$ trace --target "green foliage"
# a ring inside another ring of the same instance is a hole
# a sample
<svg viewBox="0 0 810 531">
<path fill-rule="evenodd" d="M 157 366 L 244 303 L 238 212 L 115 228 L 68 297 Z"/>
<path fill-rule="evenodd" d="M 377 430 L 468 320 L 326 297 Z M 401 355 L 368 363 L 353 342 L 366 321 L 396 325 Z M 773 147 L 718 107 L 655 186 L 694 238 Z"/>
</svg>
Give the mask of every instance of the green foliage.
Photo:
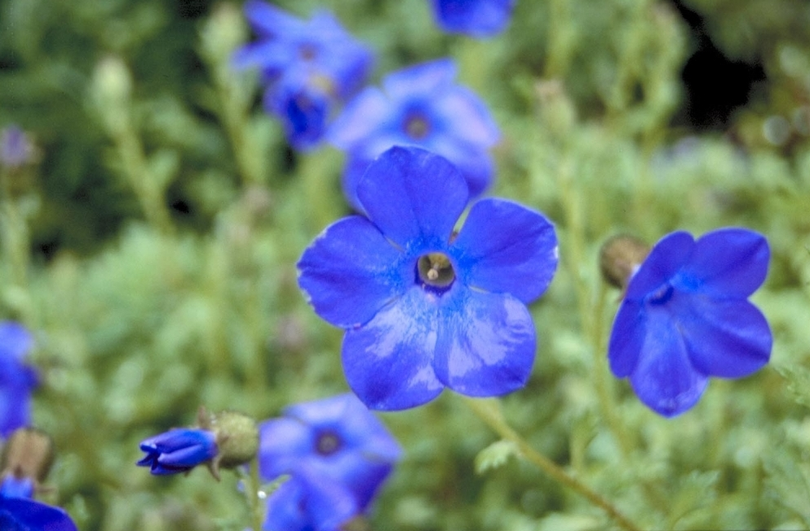
<svg viewBox="0 0 810 531">
<path fill-rule="evenodd" d="M 704 17 L 710 37 L 732 58 L 762 61 L 769 80 L 749 106 L 737 112 L 726 134 L 694 131 L 670 125 L 684 102 L 680 73 L 695 42 L 670 2 L 655 0 L 519 0 L 509 30 L 485 42 L 445 35 L 433 26 L 427 0 L 288 0 L 275 3 L 302 16 L 324 6 L 378 52 L 375 80 L 395 68 L 449 54 L 460 63 L 460 80 L 487 100 L 504 134 L 494 154 L 499 171 L 494 192 L 543 211 L 555 221 L 560 239 L 561 267 L 548 293 L 532 307 L 541 344 L 528 387 L 500 400 L 504 418 L 528 443 L 598 493 L 643 529 L 809 528 L 810 403 L 810 222 L 810 15 L 805 1 L 684 1 Z M 33 134 L 41 155 L 13 195 L 4 183 L 0 256 L 0 317 L 21 320 L 37 334 L 35 361 L 44 381 L 34 400 L 34 422 L 53 436 L 59 455 L 45 499 L 66 506 L 83 531 L 240 530 L 250 525 L 250 510 L 231 473 L 217 484 L 203 468 L 185 477 L 156 478 L 136 466 L 139 440 L 171 427 L 193 424 L 197 407 L 240 410 L 261 420 L 278 415 L 286 404 L 345 392 L 339 353 L 342 333 L 316 318 L 297 289 L 295 263 L 306 245 L 329 223 L 348 212 L 338 184 L 344 156 L 328 147 L 306 154 L 289 152 L 277 121 L 263 113 L 254 74 L 231 72 L 227 58 L 249 35 L 237 2 L 134 0 L 6 0 L 0 4 L 0 128 L 15 121 Z M 767 316 L 776 337 L 771 366 L 739 381 L 713 381 L 695 409 L 675 419 L 662 419 L 640 404 L 625 381 L 615 381 L 606 364 L 606 344 L 618 297 L 598 277 L 597 255 L 604 239 L 624 231 L 653 242 L 676 228 L 700 234 L 730 224 L 766 233 L 773 253 L 768 281 L 753 299 Z M 425 408 L 379 415 L 400 441 L 406 453 L 369 517 L 372 529 L 431 530 L 585 530 L 618 527 L 604 511 L 530 465 L 514 443 L 499 439 L 457 397 L 448 392 Z M 787 121 L 786 136 L 774 137 L 775 116 Z"/>
</svg>

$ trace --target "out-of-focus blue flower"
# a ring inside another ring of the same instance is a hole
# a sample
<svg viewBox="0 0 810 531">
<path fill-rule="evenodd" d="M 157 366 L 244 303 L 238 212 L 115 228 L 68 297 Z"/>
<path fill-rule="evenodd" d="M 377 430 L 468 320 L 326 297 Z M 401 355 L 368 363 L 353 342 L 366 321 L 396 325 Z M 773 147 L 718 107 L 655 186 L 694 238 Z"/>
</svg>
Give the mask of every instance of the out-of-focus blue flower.
<svg viewBox="0 0 810 531">
<path fill-rule="evenodd" d="M 705 390 L 709 377 L 738 378 L 752 374 L 768 363 L 772 344 L 772 335 L 765 317 L 747 298 L 760 286 L 766 277 L 770 252 L 766 239 L 756 232 L 737 228 L 727 228 L 707 233 L 696 241 L 687 232 L 675 232 L 666 236 L 655 245 L 646 259 L 631 278 L 614 323 L 609 345 L 609 365 L 617 378 L 629 377 L 633 388 L 643 403 L 663 416 L 675 416 L 693 407 Z"/>
<path fill-rule="evenodd" d="M 244 5 L 245 15 L 260 39 L 256 42 L 248 45 L 237 51 L 233 61 L 236 68 L 259 67 L 267 87 L 264 98 L 265 109 L 282 119 L 289 142 L 297 149 L 307 149 L 315 146 L 322 138 L 333 107 L 350 96 L 364 84 L 373 61 L 370 49 L 347 33 L 330 13 L 318 12 L 307 22 L 293 16 L 278 8 L 258 0 L 250 0 Z"/>
<path fill-rule="evenodd" d="M 211 460 L 217 455 L 218 451 L 215 433 L 210 430 L 184 428 L 175 429 L 147 439 L 140 443 L 140 449 L 147 454 L 136 465 L 150 467 L 150 472 L 155 475 L 163 475 L 174 474 L 188 471 L 198 465 Z"/>
<path fill-rule="evenodd" d="M 414 66 L 389 74 L 383 81 L 383 91 L 375 87 L 367 87 L 350 102 L 327 133 L 331 143 L 348 153 L 348 159 L 343 178 L 344 191 L 350 204 L 359 211 L 360 205 L 357 195 L 357 185 L 371 162 L 394 145 L 421 147 L 445 157 L 459 169 L 466 180 L 471 196 L 477 196 L 489 186 L 494 171 L 493 162 L 487 150 L 499 140 L 500 133 L 486 106 L 472 91 L 455 83 L 456 64 L 448 58 Z"/>
<path fill-rule="evenodd" d="M 33 337 L 23 326 L 15 322 L 0 322 L 0 437 L 5 438 L 16 429 L 30 424 L 31 411 L 31 392 L 38 384 L 37 374 L 33 368 L 24 364 L 24 359 L 33 346 Z"/>
<path fill-rule="evenodd" d="M 35 149 L 33 143 L 22 129 L 15 125 L 11 125 L 0 131 L 0 166 L 5 166 L 9 168 L 16 168 L 24 165 L 32 160 L 35 154 Z"/>
<path fill-rule="evenodd" d="M 416 406 L 436 398 L 445 386 L 465 395 L 481 397 L 501 395 L 523 387 L 531 373 L 536 347 L 535 327 L 526 305 L 537 298 L 547 289 L 557 266 L 557 239 L 553 225 L 541 214 L 507 200 L 491 198 L 474 203 L 458 236 L 452 229 L 467 205 L 468 191 L 462 175 L 447 159 L 421 149 L 394 147 L 374 162 L 358 185 L 357 196 L 368 217 L 354 216 L 342 219 L 326 228 L 304 253 L 298 264 L 300 285 L 318 315 L 346 331 L 342 348 L 343 367 L 350 387 L 368 407 L 393 411 Z"/>
<path fill-rule="evenodd" d="M 267 421 L 260 426 L 259 466 L 262 478 L 269 481 L 287 473 L 290 477 L 268 500 L 268 512 L 263 530 L 270 531 L 336 530 L 350 518 L 364 513 L 401 454 L 400 447 L 382 424 L 354 395 L 346 394 L 326 399 L 298 404 L 287 408 L 283 417 Z"/>
<path fill-rule="evenodd" d="M 31 499 L 0 496 L 0 528 L 4 531 L 77 531 L 77 528 L 69 516 L 63 509 L 47 505 Z"/>
<path fill-rule="evenodd" d="M 448 32 L 465 34 L 475 37 L 488 37 L 500 32 L 505 28 L 509 21 L 515 0 L 432 0 L 435 18 L 442 29 Z"/>
</svg>

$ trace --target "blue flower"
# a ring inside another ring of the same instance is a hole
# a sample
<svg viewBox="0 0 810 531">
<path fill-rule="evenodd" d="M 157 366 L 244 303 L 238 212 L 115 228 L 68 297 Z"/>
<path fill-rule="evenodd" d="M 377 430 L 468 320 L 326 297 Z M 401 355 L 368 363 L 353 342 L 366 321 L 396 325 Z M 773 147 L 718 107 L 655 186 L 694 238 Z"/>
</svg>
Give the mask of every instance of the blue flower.
<svg viewBox="0 0 810 531">
<path fill-rule="evenodd" d="M 270 531 L 336 530 L 349 519 L 366 511 L 377 492 L 401 454 L 400 447 L 382 424 L 354 395 L 345 394 L 325 399 L 297 404 L 286 409 L 283 417 L 267 421 L 260 426 L 259 466 L 262 478 L 269 481 L 287 473 L 290 477 L 268 500 L 268 512 L 263 530 Z"/>
<path fill-rule="evenodd" d="M 420 147 L 445 157 L 459 169 L 466 180 L 471 196 L 477 196 L 489 187 L 495 166 L 487 150 L 499 140 L 500 133 L 484 103 L 470 90 L 455 83 L 456 65 L 451 59 L 443 59 L 403 69 L 388 75 L 383 81 L 384 92 L 377 87 L 367 87 L 349 103 L 328 133 L 330 142 L 348 153 L 348 161 L 343 177 L 343 188 L 348 201 L 354 208 L 361 210 L 357 194 L 357 185 L 371 162 L 388 149 L 395 145 Z"/>
<path fill-rule="evenodd" d="M 31 393 L 38 384 L 37 374 L 33 368 L 24 364 L 24 359 L 33 346 L 33 337 L 23 326 L 15 322 L 0 322 L 0 437 L 5 438 L 16 429 L 30 424 L 31 410 Z"/>
<path fill-rule="evenodd" d="M 515 0 L 432 0 L 435 17 L 440 27 L 448 32 L 465 34 L 475 37 L 488 37 L 500 32 L 505 28 L 509 21 Z"/>
<path fill-rule="evenodd" d="M 217 456 L 218 450 L 215 432 L 203 429 L 196 429 L 185 428 L 181 429 L 175 429 L 147 439 L 140 443 L 140 449 L 147 454 L 136 465 L 150 467 L 150 472 L 155 475 L 163 475 L 174 474 L 188 471 L 198 465 L 212 460 Z"/>
<path fill-rule="evenodd" d="M 364 84 L 373 61 L 373 55 L 367 47 L 346 32 L 332 15 L 325 12 L 316 13 L 308 23 L 277 8 L 257 0 L 250 0 L 244 5 L 245 15 L 259 38 L 258 42 L 250 44 L 237 51 L 233 60 L 236 68 L 259 67 L 267 87 L 264 98 L 265 109 L 282 119 L 289 142 L 297 149 L 308 149 L 318 144 L 322 138 L 333 107 L 349 97 Z"/>
<path fill-rule="evenodd" d="M 758 233 L 738 228 L 727 228 L 708 233 L 696 241 L 687 232 L 675 232 L 666 236 L 655 245 L 646 259 L 631 278 L 613 326 L 608 353 L 611 370 L 619 378 L 629 377 L 634 390 L 644 404 L 665 417 L 675 416 L 693 407 L 705 390 L 709 377 L 736 378 L 747 376 L 762 368 L 769 360 L 772 343 L 772 335 L 765 317 L 747 298 L 761 285 L 766 276 L 770 252 L 766 239 Z"/>
<path fill-rule="evenodd" d="M 4 531 L 77 531 L 77 528 L 69 516 L 63 509 L 47 505 L 30 499 L 0 496 L 0 528 Z"/>
<path fill-rule="evenodd" d="M 9 168 L 17 168 L 31 162 L 35 158 L 36 150 L 31 140 L 22 129 L 15 125 L 11 125 L 0 131 L 0 166 L 5 166 Z"/>
<path fill-rule="evenodd" d="M 341 351 L 346 380 L 360 399 L 371 408 L 389 410 L 410 408 L 433 400 L 445 386 L 465 395 L 481 397 L 501 395 L 523 387 L 531 373 L 536 347 L 535 327 L 526 305 L 537 298 L 547 289 L 557 266 L 557 241 L 553 225 L 541 214 L 507 200 L 491 198 L 474 203 L 458 236 L 452 229 L 467 205 L 468 191 L 462 175 L 446 159 L 421 149 L 394 147 L 372 164 L 357 188 L 358 198 L 368 217 L 351 216 L 328 226 L 304 253 L 298 265 L 300 285 L 319 316 L 346 330 Z"/>
</svg>

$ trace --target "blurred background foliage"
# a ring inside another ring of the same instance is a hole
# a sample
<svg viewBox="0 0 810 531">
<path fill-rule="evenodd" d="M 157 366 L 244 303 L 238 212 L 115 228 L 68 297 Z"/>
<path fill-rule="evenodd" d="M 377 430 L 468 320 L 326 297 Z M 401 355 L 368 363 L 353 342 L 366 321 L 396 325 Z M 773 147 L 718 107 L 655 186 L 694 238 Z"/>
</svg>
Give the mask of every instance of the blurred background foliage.
<svg viewBox="0 0 810 531">
<path fill-rule="evenodd" d="M 525 389 L 501 400 L 505 417 L 526 439 L 609 499 L 644 529 L 810 528 L 810 325 L 810 4 L 803 0 L 518 0 L 509 30 L 485 42 L 443 34 L 434 26 L 427 0 L 287 0 L 274 3 L 304 17 L 324 7 L 378 52 L 374 81 L 397 67 L 448 55 L 460 63 L 460 80 L 487 100 L 503 132 L 494 194 L 519 200 L 550 215 L 558 227 L 563 262 L 548 294 L 532 308 L 541 341 L 533 377 Z M 245 529 L 248 511 L 231 473 L 218 484 L 202 469 L 184 477 L 155 478 L 136 466 L 139 440 L 169 428 L 193 423 L 197 406 L 238 409 L 261 419 L 276 416 L 286 404 L 345 391 L 339 356 L 341 332 L 318 320 L 297 290 L 295 263 L 308 242 L 330 222 L 349 211 L 338 191 L 343 156 L 329 146 L 304 155 L 288 149 L 278 122 L 263 113 L 254 75 L 231 72 L 227 58 L 250 37 L 238 2 L 220 3 L 204 0 L 1 0 L 0 5 L 0 128 L 19 123 L 38 146 L 35 162 L 4 174 L 0 317 L 20 320 L 34 330 L 43 384 L 35 396 L 34 422 L 53 435 L 59 452 L 48 501 L 65 505 L 83 530 Z M 742 225 L 767 234 L 773 252 L 769 279 L 753 299 L 765 312 L 776 336 L 771 365 L 744 381 L 714 381 L 697 407 L 674 420 L 659 419 L 608 373 L 604 351 L 618 296 L 597 277 L 598 246 L 616 232 L 631 232 L 652 243 L 675 228 L 699 234 L 726 225 Z M 448 394 L 420 409 L 381 415 L 407 452 L 369 517 L 369 530 L 586 530 L 615 526 L 600 510 L 515 457 L 454 395 Z"/>
</svg>

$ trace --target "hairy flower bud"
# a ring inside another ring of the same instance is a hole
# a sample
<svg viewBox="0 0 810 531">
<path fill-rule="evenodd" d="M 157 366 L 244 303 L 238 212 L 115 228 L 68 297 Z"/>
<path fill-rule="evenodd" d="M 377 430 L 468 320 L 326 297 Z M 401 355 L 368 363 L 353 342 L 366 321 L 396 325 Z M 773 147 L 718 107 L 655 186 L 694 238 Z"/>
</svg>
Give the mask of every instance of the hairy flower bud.
<svg viewBox="0 0 810 531">
<path fill-rule="evenodd" d="M 625 288 L 630 277 L 644 260 L 651 248 L 639 239 L 629 235 L 616 235 L 607 240 L 602 246 L 600 251 L 599 264 L 602 275 L 606 282 L 615 287 L 621 289 Z"/>
</svg>

